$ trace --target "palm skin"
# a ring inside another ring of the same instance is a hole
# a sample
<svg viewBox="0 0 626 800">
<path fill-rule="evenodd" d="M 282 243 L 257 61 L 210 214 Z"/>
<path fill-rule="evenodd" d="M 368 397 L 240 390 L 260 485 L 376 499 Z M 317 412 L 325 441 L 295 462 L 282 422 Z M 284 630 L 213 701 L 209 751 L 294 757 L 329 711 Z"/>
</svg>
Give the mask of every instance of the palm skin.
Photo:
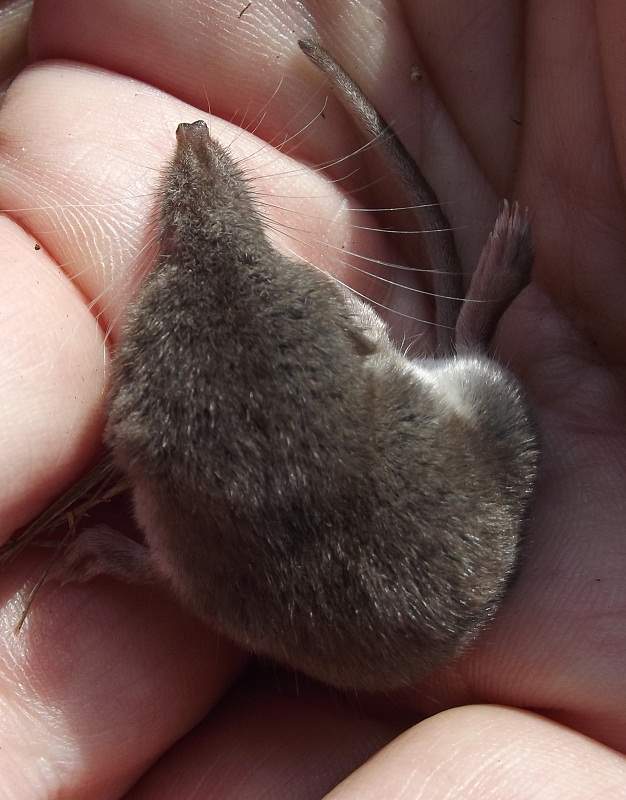
<svg viewBox="0 0 626 800">
<path fill-rule="evenodd" d="M 345 701 L 316 687 L 292 693 L 272 678 L 236 681 L 245 657 L 186 617 L 163 593 L 145 594 L 109 581 L 42 591 L 21 638 L 11 633 L 21 594 L 38 577 L 42 554 L 29 552 L 3 575 L 2 739 L 0 781 L 17 796 L 123 797 L 192 796 L 192 786 L 218 785 L 220 797 L 255 797 L 288 784 L 290 798 L 319 797 L 408 723 L 418 723 L 333 792 L 331 797 L 394 797 L 414 784 L 424 798 L 457 786 L 457 797 L 510 796 L 510 787 L 541 798 L 548 774 L 565 796 L 610 795 L 624 785 L 626 647 L 625 414 L 624 358 L 626 334 L 621 303 L 626 296 L 623 165 L 626 161 L 621 3 L 553 3 L 500 4 L 406 3 L 407 7 L 342 3 L 343 28 L 314 2 L 306 21 L 300 8 L 266 2 L 262 19 L 253 5 L 240 19 L 230 3 L 94 3 L 46 0 L 36 4 L 30 45 L 32 58 L 70 58 L 93 66 L 47 63 L 28 70 L 13 86 L 0 115 L 1 203 L 11 212 L 4 224 L 5 267 L 1 298 L 4 409 L 12 410 L 12 424 L 4 426 L 2 511 L 4 535 L 32 517 L 82 470 L 96 449 L 101 423 L 103 337 L 84 303 L 100 294 L 103 326 L 116 325 L 125 299 L 123 271 L 132 269 L 176 123 L 200 116 L 174 98 L 248 124 L 264 141 L 275 142 L 312 119 L 325 101 L 324 81 L 299 56 L 292 31 L 321 39 L 400 132 L 443 200 L 457 234 L 465 268 L 470 270 L 503 196 L 531 206 L 537 257 L 533 281 L 502 320 L 492 352 L 519 375 L 536 405 L 543 447 L 541 476 L 519 578 L 493 625 L 458 662 L 397 697 Z M 316 202 L 308 236 L 279 236 L 285 246 L 327 267 L 334 253 L 316 251 L 318 236 L 381 260 L 401 260 L 406 254 L 394 238 L 351 227 L 376 225 L 376 216 L 340 210 L 343 194 L 314 172 L 265 151 L 273 176 L 258 182 L 264 199 L 277 187 L 266 213 L 301 228 L 302 197 Z M 294 156 L 314 165 L 350 153 L 362 139 L 332 99 L 313 133 L 296 139 Z M 340 275 L 381 302 L 427 317 L 430 305 L 387 290 L 348 270 Z M 382 190 L 356 174 L 344 181 L 345 189 L 361 189 L 356 206 L 380 206 Z M 258 141 L 222 130 L 241 158 L 258 149 Z M 397 80 L 417 63 L 424 75 L 418 85 Z M 281 84 L 258 127 L 250 123 Z M 149 82 L 166 93 L 151 92 L 127 76 Z M 212 707 L 231 683 L 231 694 L 215 712 Z M 49 768 L 38 769 L 32 743 Z M 200 720 L 192 736 L 168 749 Z M 226 771 L 225 753 L 239 768 Z"/>
</svg>

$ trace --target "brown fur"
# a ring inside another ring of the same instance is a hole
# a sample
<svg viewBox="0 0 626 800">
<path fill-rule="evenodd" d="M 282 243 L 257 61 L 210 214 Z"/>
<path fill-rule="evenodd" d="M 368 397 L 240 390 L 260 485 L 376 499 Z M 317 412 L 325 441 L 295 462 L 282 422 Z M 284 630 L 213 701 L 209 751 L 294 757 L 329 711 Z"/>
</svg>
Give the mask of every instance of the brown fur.
<svg viewBox="0 0 626 800">
<path fill-rule="evenodd" d="M 509 246 L 489 254 L 469 292 L 473 299 L 489 300 L 501 274 L 511 290 L 496 311 L 460 314 L 460 344 L 468 356 L 411 363 L 396 350 L 377 314 L 318 271 L 284 258 L 270 246 L 243 175 L 201 122 L 179 126 L 177 150 L 165 182 L 160 256 L 130 308 L 117 355 L 106 438 L 116 461 L 134 484 L 136 511 L 148 549 L 115 545 L 115 534 L 101 529 L 81 534 L 57 573 L 74 580 L 101 570 L 129 580 L 165 579 L 190 609 L 245 646 L 338 686 L 378 689 L 409 683 L 456 653 L 495 614 L 515 565 L 519 538 L 535 481 L 537 446 L 529 406 L 513 376 L 481 354 L 498 317 L 528 279 L 532 260 L 527 219 L 507 206 L 496 225 Z"/>
</svg>

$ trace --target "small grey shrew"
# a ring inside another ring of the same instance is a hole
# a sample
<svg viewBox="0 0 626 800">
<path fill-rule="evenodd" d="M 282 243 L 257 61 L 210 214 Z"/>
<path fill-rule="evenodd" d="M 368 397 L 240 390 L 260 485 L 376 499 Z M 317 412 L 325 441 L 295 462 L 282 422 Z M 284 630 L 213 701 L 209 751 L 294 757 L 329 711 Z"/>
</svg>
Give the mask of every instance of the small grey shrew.
<svg viewBox="0 0 626 800">
<path fill-rule="evenodd" d="M 409 360 L 395 348 L 379 315 L 320 271 L 285 258 L 271 246 L 242 172 L 201 122 L 178 125 L 176 151 L 164 183 L 158 258 L 129 309 L 115 359 L 105 439 L 116 465 L 132 482 L 136 515 L 146 543 L 135 543 L 102 526 L 81 532 L 51 572 L 53 578 L 72 582 L 104 573 L 132 582 L 164 581 L 190 610 L 245 647 L 338 687 L 375 690 L 409 684 L 459 652 L 496 612 L 511 577 L 535 481 L 538 452 L 533 415 L 516 379 L 485 354 L 501 314 L 529 281 L 533 257 L 528 216 L 504 202 L 463 303 L 450 299 L 461 275 L 452 235 L 431 188 L 394 134 L 346 74 L 319 45 L 305 40 L 299 46 L 325 73 L 365 130 L 381 139 L 381 151 L 420 210 L 423 225 L 445 231 L 431 238 L 431 264 L 438 282 L 441 357 Z"/>
</svg>

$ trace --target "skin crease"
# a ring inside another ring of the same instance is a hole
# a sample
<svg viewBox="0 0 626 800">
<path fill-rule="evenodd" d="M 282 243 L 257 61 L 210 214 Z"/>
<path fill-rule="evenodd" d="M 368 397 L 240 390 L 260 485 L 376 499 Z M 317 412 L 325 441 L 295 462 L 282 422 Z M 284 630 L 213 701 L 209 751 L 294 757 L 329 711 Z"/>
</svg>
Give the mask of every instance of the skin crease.
<svg viewBox="0 0 626 800">
<path fill-rule="evenodd" d="M 22 591 L 40 575 L 41 554 L 30 552 L 1 577 L 2 614 L 0 795 L 15 797 L 211 797 L 213 782 L 201 778 L 226 759 L 235 766 L 222 773 L 218 797 L 320 797 L 409 721 L 442 712 L 415 726 L 332 792 L 334 798 L 401 797 L 618 797 L 626 781 L 624 684 L 626 667 L 625 486 L 624 286 L 626 122 L 623 109 L 624 47 L 619 43 L 626 13 L 618 2 L 475 3 L 466 11 L 451 3 L 363 4 L 254 4 L 240 21 L 229 3 L 37 2 L 30 44 L 32 58 L 71 58 L 93 65 L 77 69 L 47 63 L 21 77 L 0 113 L 2 208 L 54 206 L 54 212 L 12 212 L 5 229 L 5 263 L 24 267 L 10 282 L 25 294 L 2 309 L 3 408 L 13 422 L 2 426 L 2 519 L 27 520 L 83 470 L 93 453 L 102 375 L 95 370 L 102 339 L 70 335 L 86 319 L 82 302 L 111 281 L 99 268 L 103 260 L 119 271 L 131 263 L 158 170 L 169 156 L 182 109 L 175 100 L 147 91 L 124 76 L 139 78 L 175 96 L 227 118 L 252 120 L 282 79 L 279 102 L 270 107 L 257 133 L 268 141 L 311 120 L 323 101 L 322 78 L 300 60 L 293 32 L 322 40 L 413 147 L 456 226 L 467 270 L 491 225 L 501 195 L 532 205 L 536 250 L 535 281 L 508 312 L 497 333 L 495 351 L 515 370 L 535 401 L 543 436 L 543 471 L 520 577 L 495 623 L 457 663 L 400 697 L 381 698 L 374 710 L 363 697 L 356 708 L 377 724 L 363 731 L 354 703 L 306 702 L 270 677 L 261 687 L 238 684 L 216 714 L 210 710 L 241 667 L 241 657 L 182 616 L 162 594 L 145 595 L 110 581 L 43 591 L 21 639 L 11 633 Z M 304 137 L 297 156 L 311 164 L 352 151 L 360 140 L 347 117 L 331 102 L 322 135 Z M 6 367 L 28 357 L 20 341 L 46 342 L 51 333 L 71 344 L 31 381 L 8 382 Z M 60 278 L 35 291 L 57 260 L 76 279 L 83 296 Z M 17 222 L 42 244 L 42 276 L 30 265 L 34 241 L 17 232 Z M 395 246 L 366 235 L 357 243 L 370 256 Z M 404 85 L 397 79 L 419 62 L 424 86 Z M 320 179 L 300 171 L 296 198 Z M 280 741 L 283 719 L 300 732 Z M 203 727 L 169 749 L 199 719 Z M 181 794 L 175 787 L 181 764 L 187 777 Z M 68 203 L 84 205 L 78 216 L 62 209 Z M 392 302 L 411 305 L 414 299 L 398 293 Z M 79 373 L 84 395 L 67 379 Z"/>
</svg>

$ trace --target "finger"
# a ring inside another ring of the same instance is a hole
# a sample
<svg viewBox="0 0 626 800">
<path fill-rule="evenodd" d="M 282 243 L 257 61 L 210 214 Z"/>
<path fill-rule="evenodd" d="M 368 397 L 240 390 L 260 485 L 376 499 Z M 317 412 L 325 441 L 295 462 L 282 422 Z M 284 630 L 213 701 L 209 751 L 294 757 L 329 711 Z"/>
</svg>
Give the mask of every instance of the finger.
<svg viewBox="0 0 626 800">
<path fill-rule="evenodd" d="M 569 350 L 595 363 L 604 360 L 609 368 L 622 364 L 626 346 L 626 328 L 623 324 L 623 299 L 626 294 L 626 275 L 623 268 L 626 233 L 624 206 L 624 187 L 615 150 L 622 151 L 624 143 L 614 137 L 606 96 L 624 95 L 623 71 L 606 78 L 605 65 L 615 64 L 609 39 L 603 39 L 608 24 L 619 30 L 626 22 L 626 8 L 611 4 L 599 15 L 604 24 L 598 29 L 594 4 L 578 2 L 565 7 L 558 3 L 531 3 L 527 19 L 527 97 L 532 98 L 526 107 L 523 157 L 519 172 L 525 195 L 532 200 L 535 237 L 541 256 L 537 261 L 536 274 L 569 327 Z"/>
<path fill-rule="evenodd" d="M 0 405 L 2 412 L 0 431 L 0 474 L 6 477 L 0 482 L 0 541 L 4 541 L 15 529 L 28 521 L 33 513 L 60 492 L 73 476 L 76 463 L 93 457 L 100 440 L 100 426 L 95 411 L 101 403 L 106 365 L 102 335 L 85 305 L 84 299 L 34 237 L 5 216 L 0 221 L 3 270 L 0 274 Z"/>
<path fill-rule="evenodd" d="M 199 108 L 209 106 L 213 114 L 254 128 L 259 135 L 269 141 L 288 130 L 297 130 L 307 124 L 321 106 L 321 102 L 311 107 L 304 59 L 298 50 L 293 32 L 304 28 L 304 9 L 294 5 L 268 3 L 261 7 L 254 3 L 240 18 L 241 6 L 203 0 L 188 3 L 178 0 L 174 3 L 140 1 L 130 5 L 118 2 L 49 2 L 45 0 L 36 8 L 31 31 L 31 53 L 34 58 L 67 58 L 94 64 L 145 81 Z M 331 157 L 331 137 L 327 141 L 311 140 L 319 154 L 326 147 L 325 161 Z M 349 144 L 336 154 L 352 151 Z M 300 70 L 291 63 L 296 54 Z M 271 102 L 274 92 L 279 92 L 275 102 Z M 286 30 L 292 31 L 288 41 L 285 36 Z M 136 31 L 147 34 L 137 38 Z"/>
<path fill-rule="evenodd" d="M 222 800 L 265 797 L 287 797 L 293 800 L 320 798 L 402 730 L 402 719 L 378 718 L 356 703 L 334 692 L 313 686 L 301 678 L 287 680 L 278 672 L 269 669 L 265 675 L 252 674 L 232 689 L 212 715 L 183 739 L 157 763 L 127 796 L 126 800 L 155 800 L 173 797 L 182 800 L 189 798 L 218 797 Z"/>
<path fill-rule="evenodd" d="M 518 798 L 522 800 L 554 800 L 565 797 L 569 800 L 586 800 L 591 797 L 621 798 L 626 778 L 626 759 L 613 751 L 565 728 L 531 713 L 503 707 L 469 706 L 440 714 L 412 728 L 385 748 L 328 795 L 327 800 L 375 800 L 413 797 L 422 800 L 483 800 L 487 798 Z"/>
<path fill-rule="evenodd" d="M 499 198 L 482 177 L 436 92 L 436 75 L 412 82 L 412 68 L 420 62 L 413 38 L 396 4 L 352 4 L 349 14 L 337 16 L 332 7 L 316 4 L 252 3 L 240 17 L 241 6 L 206 0 L 127 4 L 45 0 L 37 6 L 30 42 L 34 58 L 71 58 L 93 63 L 149 82 L 201 108 L 209 104 L 212 113 L 251 129 L 267 141 L 274 142 L 286 132 L 302 130 L 322 111 L 324 116 L 309 127 L 309 134 L 289 144 L 300 159 L 315 163 L 330 163 L 354 151 L 363 141 L 350 119 L 297 48 L 298 37 L 319 38 L 352 75 L 389 122 L 393 124 L 435 188 L 458 232 L 460 255 L 469 270 L 476 264 L 483 242 L 495 220 Z M 377 199 L 369 205 L 389 206 L 389 194 L 379 187 L 381 169 L 369 193 Z M 353 190 L 363 187 L 363 178 L 345 183 Z M 150 34 L 138 39 L 133 32 L 138 29 Z"/>
<path fill-rule="evenodd" d="M 0 796 L 19 798 L 39 797 L 94 798 L 119 796 L 128 789 L 158 756 L 206 715 L 233 679 L 242 664 L 242 658 L 232 646 L 186 616 L 170 599 L 157 589 L 147 592 L 100 580 L 86 585 L 59 588 L 49 585 L 41 590 L 19 635 L 14 629 L 26 595 L 43 568 L 42 558 L 29 553 L 19 559 L 2 576 L 0 600 L 0 677 L 1 693 L 0 734 Z"/>
<path fill-rule="evenodd" d="M 460 6 L 452 0 L 435 3 L 411 0 L 403 4 L 409 25 L 427 73 L 432 75 L 441 98 L 453 119 L 463 140 L 501 198 L 517 199 L 515 189 L 519 142 L 524 123 L 523 110 L 524 89 L 523 84 L 524 30 L 525 20 L 523 3 L 510 2 L 505 5 L 483 2 Z"/>
</svg>

